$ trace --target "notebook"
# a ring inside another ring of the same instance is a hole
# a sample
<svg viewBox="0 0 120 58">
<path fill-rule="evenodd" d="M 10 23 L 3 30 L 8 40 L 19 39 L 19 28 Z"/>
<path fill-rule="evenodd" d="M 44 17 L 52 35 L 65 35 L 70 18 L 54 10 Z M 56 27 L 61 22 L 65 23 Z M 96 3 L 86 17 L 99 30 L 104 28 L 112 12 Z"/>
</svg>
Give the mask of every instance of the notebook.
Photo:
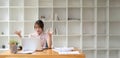
<svg viewBox="0 0 120 58">
<path fill-rule="evenodd" d="M 22 47 L 23 47 L 22 51 L 17 52 L 19 53 L 32 53 L 36 51 L 37 50 L 42 50 L 40 39 L 35 38 L 31 38 L 25 37 L 26 38 L 22 38 Z"/>
</svg>

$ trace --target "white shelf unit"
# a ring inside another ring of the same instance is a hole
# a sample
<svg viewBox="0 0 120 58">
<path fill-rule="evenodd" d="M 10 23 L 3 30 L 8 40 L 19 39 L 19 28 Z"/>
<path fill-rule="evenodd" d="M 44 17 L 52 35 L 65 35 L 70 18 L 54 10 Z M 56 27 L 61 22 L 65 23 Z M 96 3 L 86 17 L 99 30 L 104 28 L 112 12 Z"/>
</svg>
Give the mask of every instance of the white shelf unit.
<svg viewBox="0 0 120 58">
<path fill-rule="evenodd" d="M 24 5 L 24 0 L 8 0 L 9 7 L 14 7 L 18 6 L 19 7 L 23 7 Z"/>
<path fill-rule="evenodd" d="M 38 11 L 39 13 L 38 8 L 34 7 L 36 8 L 30 8 L 32 7 L 28 8 L 24 8 L 24 20 L 25 22 L 32 21 L 36 21 L 38 18 Z"/>
<path fill-rule="evenodd" d="M 98 50 L 97 53 L 97 58 L 109 58 L 107 56 L 107 52 L 109 51 L 105 50 Z"/>
<path fill-rule="evenodd" d="M 0 0 L 1 3 L 0 4 L 1 8 L 3 5 L 4 7 L 9 6 L 9 0 Z"/>
<path fill-rule="evenodd" d="M 18 21 L 24 21 L 24 8 L 10 8 L 9 11 L 9 21 L 12 21 L 10 22 L 15 21 L 15 22 Z"/>
<path fill-rule="evenodd" d="M 24 6 L 27 7 L 38 7 L 38 0 L 23 0 L 24 2 Z"/>
<path fill-rule="evenodd" d="M 120 40 L 119 38 L 120 36 L 120 31 L 119 33 L 120 26 L 119 28 L 120 22 L 120 11 L 119 13 L 120 7 L 120 0 L 18 0 L 0 0 L 0 27 L 3 27 L 1 28 L 0 29 L 0 52 L 2 52 L 9 49 L 9 45 L 8 44 L 10 39 L 17 39 L 20 43 L 20 41 L 16 35 L 13 33 L 17 30 L 21 30 L 23 36 L 28 36 L 29 34 L 34 32 L 34 22 L 39 19 L 42 17 L 40 16 L 45 16 L 45 19 L 43 19 L 45 26 L 44 31 L 47 32 L 51 30 L 53 30 L 53 37 L 52 35 L 53 41 L 53 47 L 75 47 L 81 49 L 84 54 L 85 52 L 86 58 L 120 58 L 120 45 L 118 45 Z M 6 47 L 5 49 L 1 49 L 2 45 L 5 45 Z"/>
<path fill-rule="evenodd" d="M 8 25 L 9 27 L 8 22 L 0 22 L 0 27 L 3 27 L 1 28 L 0 29 L 0 36 L 8 36 L 9 35 L 9 31 L 8 28 L 9 30 Z"/>
<path fill-rule="evenodd" d="M 8 21 L 9 19 L 9 8 L 3 8 L 5 7 L 1 8 L 0 9 L 0 21 Z M 2 6 L 1 5 L 1 7 L 2 7 Z"/>
</svg>

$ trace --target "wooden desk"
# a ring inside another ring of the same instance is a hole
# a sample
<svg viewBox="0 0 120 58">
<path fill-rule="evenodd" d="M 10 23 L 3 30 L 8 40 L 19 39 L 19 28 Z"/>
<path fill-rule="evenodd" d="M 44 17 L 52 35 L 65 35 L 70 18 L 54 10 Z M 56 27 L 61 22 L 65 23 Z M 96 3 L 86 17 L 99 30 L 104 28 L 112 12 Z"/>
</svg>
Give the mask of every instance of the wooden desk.
<svg viewBox="0 0 120 58">
<path fill-rule="evenodd" d="M 12 54 L 8 51 L 5 52 L 0 54 L 0 58 L 85 58 L 85 55 L 83 53 L 72 55 L 66 54 L 68 55 L 61 55 L 56 52 L 55 53 L 52 49 L 48 49 L 40 52 L 36 52 L 32 54 Z"/>
</svg>

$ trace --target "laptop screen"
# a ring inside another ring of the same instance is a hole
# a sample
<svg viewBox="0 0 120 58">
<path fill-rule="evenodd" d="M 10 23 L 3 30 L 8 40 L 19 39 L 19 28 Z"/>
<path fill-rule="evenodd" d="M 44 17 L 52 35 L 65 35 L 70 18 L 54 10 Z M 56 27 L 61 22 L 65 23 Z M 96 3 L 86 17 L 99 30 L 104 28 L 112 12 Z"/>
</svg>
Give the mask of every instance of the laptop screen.
<svg viewBox="0 0 120 58">
<path fill-rule="evenodd" d="M 41 50 L 41 44 L 40 39 L 32 38 L 24 37 L 26 38 L 22 38 L 22 41 L 23 51 L 30 51 Z"/>
</svg>

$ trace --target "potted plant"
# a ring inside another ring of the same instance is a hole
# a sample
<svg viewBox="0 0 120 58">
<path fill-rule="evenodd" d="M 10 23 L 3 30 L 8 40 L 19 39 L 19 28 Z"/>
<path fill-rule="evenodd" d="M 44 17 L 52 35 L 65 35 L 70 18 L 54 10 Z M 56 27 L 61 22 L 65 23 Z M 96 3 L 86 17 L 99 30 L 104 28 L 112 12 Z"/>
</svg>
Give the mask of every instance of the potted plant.
<svg viewBox="0 0 120 58">
<path fill-rule="evenodd" d="M 18 41 L 14 39 L 10 39 L 9 46 L 10 44 L 10 52 L 16 54 L 17 53 L 17 49 Z"/>
</svg>

